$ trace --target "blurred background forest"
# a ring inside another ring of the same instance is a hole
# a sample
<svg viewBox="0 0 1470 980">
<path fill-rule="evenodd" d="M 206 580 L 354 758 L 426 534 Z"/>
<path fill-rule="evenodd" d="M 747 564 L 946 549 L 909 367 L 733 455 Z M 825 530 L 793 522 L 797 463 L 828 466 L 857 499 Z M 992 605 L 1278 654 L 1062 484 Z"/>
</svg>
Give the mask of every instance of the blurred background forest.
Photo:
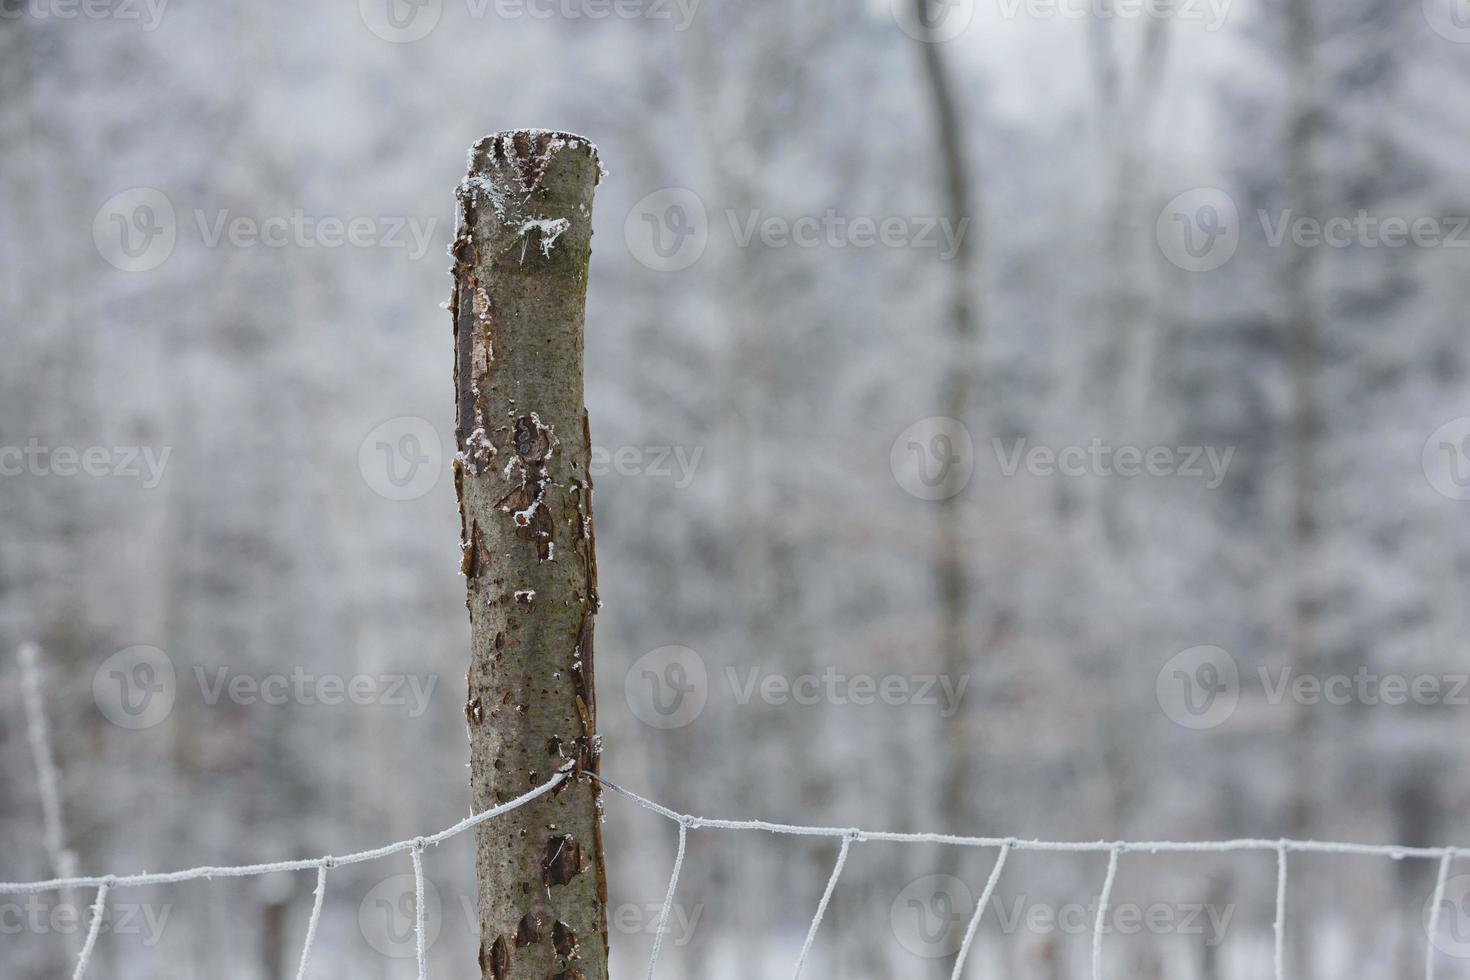
<svg viewBox="0 0 1470 980">
<path fill-rule="evenodd" d="M 469 652 L 454 495 L 448 257 L 465 148 L 484 133 L 528 124 L 584 133 L 602 150 L 587 316 L 587 403 L 600 452 L 598 674 L 606 775 L 685 812 L 884 829 L 1083 839 L 1302 837 L 1400 844 L 1470 844 L 1464 595 L 1470 578 L 1470 408 L 1466 335 L 1470 133 L 1470 13 L 1460 0 L 952 1 L 920 17 L 903 2 L 727 0 L 249 3 L 0 0 L 0 464 L 0 880 L 52 877 L 13 649 L 41 643 L 68 842 L 85 874 L 318 856 L 439 830 L 468 812 L 462 678 Z M 788 970 L 834 859 L 831 842 L 694 832 L 662 975 L 712 980 Z M 138 915 L 103 932 L 92 974 L 117 979 L 293 976 L 313 883 L 307 875 L 184 884 L 115 896 Z M 1107 969 L 1118 978 L 1261 977 L 1270 970 L 1275 864 L 1269 855 L 1125 857 L 1113 901 L 1174 912 L 1176 927 L 1107 935 Z M 806 975 L 947 977 L 955 929 L 990 867 L 987 854 L 869 844 L 855 848 Z M 1419 976 L 1434 862 L 1304 856 L 1294 863 L 1289 935 L 1296 977 Z M 1091 936 L 1011 914 L 1090 902 L 1104 874 L 1099 856 L 1023 854 L 1008 865 L 969 973 L 1039 980 L 1083 975 Z M 412 977 L 402 862 L 335 872 L 314 959 L 318 976 Z M 673 825 L 611 799 L 606 833 L 617 975 L 641 970 L 673 857 Z M 430 852 L 433 976 L 468 976 L 476 960 L 472 845 L 462 838 Z M 67 976 L 80 937 L 14 902 L 0 910 L 0 975 Z M 1439 694 L 1403 701 L 1357 680 L 1345 699 L 1280 693 L 1283 677 L 1430 679 Z M 1470 906 L 1460 905 L 1440 943 L 1440 976 L 1470 976 Z M 156 683 L 171 668 L 162 709 L 119 716 L 113 677 Z M 1365 215 L 1341 242 L 1316 244 L 1297 221 Z M 1170 694 L 1177 669 L 1228 699 L 1227 711 Z M 320 678 L 367 679 L 366 703 L 328 703 Z M 1159 451 L 1160 468 L 1129 477 L 1119 447 Z M 266 679 L 296 676 L 307 686 L 268 703 Z M 1390 244 L 1389 218 L 1424 226 L 1413 242 Z"/>
</svg>

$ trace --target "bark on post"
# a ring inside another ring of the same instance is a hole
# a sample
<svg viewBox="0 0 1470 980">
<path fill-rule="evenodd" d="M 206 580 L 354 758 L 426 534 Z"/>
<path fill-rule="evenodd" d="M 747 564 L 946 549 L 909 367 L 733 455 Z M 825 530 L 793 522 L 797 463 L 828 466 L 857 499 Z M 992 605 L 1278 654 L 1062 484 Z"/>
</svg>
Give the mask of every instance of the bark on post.
<svg viewBox="0 0 1470 980">
<path fill-rule="evenodd" d="M 598 607 L 589 463 L 590 441 L 583 396 L 584 305 L 590 250 L 592 200 L 600 172 L 595 146 L 575 135 L 534 130 L 486 136 L 471 148 L 467 175 L 459 189 L 459 227 L 453 251 L 458 457 L 455 466 L 473 652 L 465 710 L 471 746 L 471 787 L 476 812 L 521 795 L 569 765 L 579 774 L 597 769 L 598 746 L 593 679 L 592 620 Z M 581 774 L 531 803 L 477 827 L 481 975 L 486 980 L 607 980 L 606 900 L 598 783 Z"/>
</svg>

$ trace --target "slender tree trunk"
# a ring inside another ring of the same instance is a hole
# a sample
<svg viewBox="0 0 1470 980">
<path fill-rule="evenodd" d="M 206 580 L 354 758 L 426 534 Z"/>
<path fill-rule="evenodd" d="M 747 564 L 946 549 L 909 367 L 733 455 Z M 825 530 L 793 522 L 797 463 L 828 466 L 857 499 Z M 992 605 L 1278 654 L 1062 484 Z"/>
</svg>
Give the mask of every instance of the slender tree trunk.
<svg viewBox="0 0 1470 980">
<path fill-rule="evenodd" d="M 964 423 L 972 407 L 972 393 L 979 386 L 980 330 L 971 284 L 975 261 L 974 239 L 980 222 L 972 206 L 959 110 L 942 54 L 942 45 L 932 37 L 920 44 L 926 81 L 933 110 L 946 204 L 954 228 L 961 230 L 949 268 L 948 335 L 952 351 L 941 389 L 942 412 Z M 974 657 L 966 638 L 973 589 L 963 536 L 964 514 L 960 496 L 951 494 L 940 501 L 940 525 L 933 562 L 940 609 L 938 637 L 944 672 L 953 679 L 970 672 Z M 952 738 L 947 741 L 961 751 L 946 769 L 941 804 L 948 824 L 956 829 L 969 826 L 972 816 L 968 800 L 976 791 L 976 775 L 966 763 L 974 749 L 969 738 Z M 932 32 L 939 10 L 938 0 L 916 0 L 919 24 Z M 951 466 L 948 479 L 958 479 L 959 469 Z"/>
<path fill-rule="evenodd" d="M 476 812 L 510 800 L 570 766 L 579 774 L 597 769 L 599 747 L 595 724 L 592 623 L 598 607 L 589 462 L 590 440 L 583 395 L 584 306 L 590 250 L 592 199 L 600 171 L 595 146 L 578 136 L 534 130 L 501 133 L 475 143 L 459 194 L 459 229 L 453 251 L 458 446 L 455 475 L 461 510 L 463 558 L 473 649 L 466 710 L 471 746 L 471 784 Z M 477 828 L 477 870 L 481 931 L 480 964 L 484 980 L 607 980 L 606 890 L 597 783 L 580 774 L 545 796 Z"/>
<path fill-rule="evenodd" d="M 1318 506 L 1321 484 L 1318 461 L 1323 419 L 1318 388 L 1319 330 L 1314 298 L 1315 250 L 1293 245 L 1285 257 L 1284 278 L 1288 323 L 1287 351 L 1292 400 L 1288 443 L 1292 460 L 1291 531 L 1293 581 L 1290 641 L 1294 672 L 1308 675 L 1318 669 L 1321 637 L 1320 524 Z M 1287 128 L 1287 206 L 1304 218 L 1317 214 L 1314 148 L 1319 115 L 1314 70 L 1315 33 L 1312 0 L 1290 0 L 1286 8 L 1289 106 Z M 1288 829 L 1295 836 L 1309 836 L 1314 830 L 1314 711 L 1299 703 L 1294 710 L 1290 742 L 1295 761 Z"/>
<path fill-rule="evenodd" d="M 1287 327 L 1286 343 L 1292 398 L 1288 442 L 1291 465 L 1290 664 L 1296 676 L 1312 675 L 1320 671 L 1322 654 L 1322 582 L 1319 456 L 1324 428 L 1319 389 L 1319 327 L 1315 298 L 1316 250 L 1298 245 L 1289 248 L 1283 266 Z M 1312 0 L 1289 0 L 1285 7 L 1288 104 L 1286 142 L 1286 206 L 1304 218 L 1315 217 L 1319 210 L 1316 183 L 1315 147 L 1320 118 L 1315 61 L 1317 35 Z M 1315 707 L 1299 702 L 1293 705 L 1287 745 L 1290 786 L 1285 826 L 1288 836 L 1307 839 L 1318 833 L 1318 734 Z M 1314 976 L 1313 961 L 1316 922 L 1308 921 L 1287 938 L 1289 962 L 1297 980 L 1310 980 Z M 1320 910 L 1318 884 L 1306 876 L 1295 887 L 1299 908 Z"/>
</svg>

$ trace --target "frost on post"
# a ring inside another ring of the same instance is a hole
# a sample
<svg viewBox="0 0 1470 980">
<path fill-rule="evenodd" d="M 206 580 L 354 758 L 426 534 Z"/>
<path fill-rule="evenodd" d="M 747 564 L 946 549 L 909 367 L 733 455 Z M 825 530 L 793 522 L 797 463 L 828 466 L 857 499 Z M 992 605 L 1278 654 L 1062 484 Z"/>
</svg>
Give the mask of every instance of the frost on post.
<svg viewBox="0 0 1470 980">
<path fill-rule="evenodd" d="M 469 729 L 473 802 L 477 812 L 518 796 L 560 770 L 596 772 L 598 750 L 591 625 L 598 606 L 589 463 L 590 441 L 583 396 L 583 334 L 593 192 L 601 174 L 595 146 L 571 134 L 530 130 L 501 133 L 478 141 L 470 150 L 468 172 L 458 191 L 460 227 L 452 247 L 458 454 L 454 463 L 473 650 L 465 714 Z M 477 831 L 481 976 L 495 980 L 606 979 L 607 966 L 606 896 L 597 781 L 581 776 Z"/>
</svg>

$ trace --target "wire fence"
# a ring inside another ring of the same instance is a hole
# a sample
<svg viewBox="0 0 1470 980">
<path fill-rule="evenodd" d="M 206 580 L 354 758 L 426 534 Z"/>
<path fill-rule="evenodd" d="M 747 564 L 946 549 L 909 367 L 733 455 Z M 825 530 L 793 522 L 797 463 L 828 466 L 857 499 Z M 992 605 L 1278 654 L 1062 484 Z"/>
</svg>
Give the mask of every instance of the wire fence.
<svg viewBox="0 0 1470 980">
<path fill-rule="evenodd" d="M 1280 839 L 1247 839 L 1195 842 L 1165 841 L 1100 841 L 1082 842 L 869 831 L 855 828 L 791 825 L 758 820 L 713 819 L 681 813 L 639 795 L 607 779 L 583 773 L 584 777 L 595 778 L 610 792 L 678 824 L 678 847 L 653 940 L 646 976 L 654 979 L 685 858 L 689 833 L 695 830 L 760 831 L 780 835 L 839 839 L 839 852 L 793 968 L 793 980 L 799 979 L 854 844 L 870 842 L 943 845 L 997 849 L 997 857 L 963 937 L 952 972 L 953 980 L 961 978 L 982 918 L 1011 854 L 1018 851 L 1107 853 L 1108 861 L 1092 933 L 1091 968 L 1093 980 L 1103 980 L 1103 937 L 1113 884 L 1123 855 L 1171 853 L 1275 852 L 1277 869 L 1274 964 L 1275 980 L 1286 980 L 1286 914 L 1289 856 L 1295 852 L 1438 860 L 1438 871 L 1427 926 L 1430 942 L 1425 962 L 1425 980 L 1435 980 L 1434 937 L 1437 931 L 1451 865 L 1464 850 L 1452 847 L 1414 847 Z M 96 888 L 88 931 L 73 973 L 74 980 L 83 979 L 105 916 L 107 899 L 114 889 L 223 877 L 241 877 L 315 869 L 317 876 L 313 904 L 297 973 L 298 980 L 305 978 L 321 914 L 328 873 L 336 867 L 377 860 L 406 852 L 411 855 L 415 887 L 415 944 L 419 979 L 428 980 L 425 941 L 423 851 L 537 799 L 575 775 L 569 766 L 522 796 L 469 817 L 436 834 L 399 841 L 371 850 L 319 858 L 228 867 L 206 866 L 168 873 L 62 877 L 32 882 L 0 882 L 0 895 Z"/>
</svg>

